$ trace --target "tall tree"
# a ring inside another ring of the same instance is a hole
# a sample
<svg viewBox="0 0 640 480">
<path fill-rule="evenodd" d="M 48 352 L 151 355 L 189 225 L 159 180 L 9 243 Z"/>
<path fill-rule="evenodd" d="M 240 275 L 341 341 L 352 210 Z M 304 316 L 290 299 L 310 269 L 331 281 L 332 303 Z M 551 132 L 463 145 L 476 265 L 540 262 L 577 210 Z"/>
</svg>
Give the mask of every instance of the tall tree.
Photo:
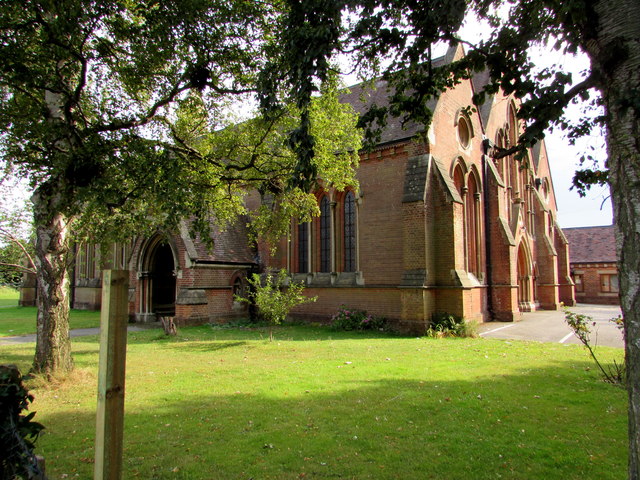
<svg viewBox="0 0 640 480">
<path fill-rule="evenodd" d="M 638 0 L 515 0 L 508 2 L 493 0 L 445 0 L 438 2 L 415 0 L 292 0 L 282 39 L 280 64 L 286 65 L 292 75 L 261 82 L 265 89 L 263 109 L 274 108 L 268 89 L 274 85 L 286 87 L 302 108 L 313 94 L 314 80 L 327 76 L 331 56 L 339 53 L 351 55 L 357 69 L 387 78 L 391 87 L 390 107 L 374 107 L 360 119 L 372 138 L 389 114 L 420 122 L 427 128 L 431 118 L 427 103 L 433 96 L 480 71 L 488 72 L 491 82 L 477 95 L 476 104 L 499 88 L 523 100 L 518 115 L 527 126 L 518 143 L 497 154 L 505 155 L 524 150 L 543 137 L 548 126 L 559 126 L 568 130 L 572 137 L 588 134 L 594 128 L 604 127 L 608 157 L 605 170 L 589 167 L 577 173 L 575 183 L 583 187 L 590 182 L 609 182 L 613 204 L 619 262 L 620 286 L 625 327 L 629 404 L 629 479 L 640 479 L 640 232 L 640 65 L 640 24 L 637 20 Z M 583 51 L 590 57 L 591 69 L 578 82 L 560 68 L 537 71 L 528 53 L 531 46 L 548 44 L 568 54 Z M 471 12 L 486 20 L 492 36 L 482 44 L 474 45 L 457 36 L 465 15 Z M 435 69 L 430 63 L 432 48 L 440 42 L 467 44 L 467 57 Z M 604 114 L 572 123 L 563 116 L 564 110 L 571 102 L 584 102 L 604 110 Z M 306 166 L 313 154 L 313 149 L 300 149 L 302 171 L 312 174 L 314 169 Z M 304 122 L 296 141 L 301 145 L 312 145 L 312 141 L 304 137 Z"/>
<path fill-rule="evenodd" d="M 246 0 L 29 0 L 0 2 L 0 145 L 6 168 L 32 182 L 36 240 L 38 330 L 34 370 L 47 374 L 72 369 L 68 324 L 69 303 L 68 296 L 71 230 L 99 239 L 139 234 L 159 226 L 174 228 L 181 219 L 192 218 L 192 227 L 207 238 L 211 215 L 221 222 L 235 217 L 244 209 L 241 198 L 248 187 L 282 196 L 281 178 L 293 175 L 296 161 L 279 164 L 265 160 L 264 146 L 282 136 L 283 119 L 299 114 L 289 108 L 245 125 L 243 133 L 229 139 L 229 112 L 255 91 L 256 73 L 264 66 L 280 23 L 280 2 L 257 2 Z M 286 204 L 300 209 L 310 203 L 286 199 L 274 203 L 281 211 Z M 291 199 L 305 199 L 301 191 Z M 224 133 L 207 136 L 214 129 Z M 343 120 L 350 115 L 342 108 Z"/>
</svg>

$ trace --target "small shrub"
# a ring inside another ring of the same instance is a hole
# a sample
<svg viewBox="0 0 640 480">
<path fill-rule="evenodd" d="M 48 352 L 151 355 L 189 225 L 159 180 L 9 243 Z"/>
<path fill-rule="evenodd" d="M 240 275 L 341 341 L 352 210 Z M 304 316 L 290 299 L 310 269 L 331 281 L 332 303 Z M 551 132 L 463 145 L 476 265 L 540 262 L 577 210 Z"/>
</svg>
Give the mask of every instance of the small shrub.
<svg viewBox="0 0 640 480">
<path fill-rule="evenodd" d="M 463 338 L 474 338 L 478 337 L 478 323 L 475 321 L 471 321 L 463 320 L 462 324 L 458 328 L 457 336 Z"/>
<path fill-rule="evenodd" d="M 270 273 L 265 276 L 263 280 L 259 274 L 253 274 L 248 280 L 250 288 L 247 297 L 236 297 L 237 301 L 253 304 L 257 307 L 259 313 L 270 326 L 277 325 L 281 323 L 285 320 L 291 309 L 298 305 L 310 302 L 315 302 L 318 297 L 308 297 L 303 294 L 305 287 L 303 283 L 298 283 L 290 281 L 286 271 L 282 268 L 275 277 Z M 271 327 L 269 332 L 270 340 L 273 340 L 273 333 Z"/>
<path fill-rule="evenodd" d="M 585 347 L 601 372 L 604 380 L 615 385 L 626 386 L 626 366 L 624 362 L 620 364 L 614 360 L 613 364 L 605 368 L 599 361 L 595 353 L 595 348 L 591 343 L 591 327 L 596 325 L 592 317 L 582 314 L 578 314 L 565 308 L 564 312 L 566 322 L 573 331 L 576 336 Z M 609 320 L 615 323 L 624 333 L 624 325 L 622 317 L 617 317 Z"/>
<path fill-rule="evenodd" d="M 387 326 L 386 319 L 383 317 L 370 315 L 366 311 L 347 308 L 346 306 L 341 306 L 337 313 L 331 318 L 331 326 L 336 330 L 343 330 L 347 331 L 360 330 L 386 330 Z"/>
<path fill-rule="evenodd" d="M 474 322 L 467 322 L 464 318 L 448 313 L 433 314 L 431 322 L 427 331 L 427 336 L 432 337 L 477 337 L 477 324 Z"/>
<path fill-rule="evenodd" d="M 39 434 L 44 427 L 39 423 L 33 421 L 35 412 L 22 416 L 21 412 L 28 409 L 28 405 L 33 401 L 33 396 L 28 393 L 19 370 L 13 365 L 0 365 L 0 453 L 0 478 L 4 479 L 25 478 L 32 478 L 42 474 L 33 451 L 35 442 Z"/>
</svg>

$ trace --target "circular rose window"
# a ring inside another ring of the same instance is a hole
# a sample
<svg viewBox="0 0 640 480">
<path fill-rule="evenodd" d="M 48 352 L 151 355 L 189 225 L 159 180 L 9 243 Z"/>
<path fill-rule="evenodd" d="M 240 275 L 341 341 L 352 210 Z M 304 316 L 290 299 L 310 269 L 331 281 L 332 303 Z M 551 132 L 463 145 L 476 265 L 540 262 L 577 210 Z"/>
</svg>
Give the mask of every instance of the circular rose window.
<svg viewBox="0 0 640 480">
<path fill-rule="evenodd" d="M 469 147 L 471 137 L 471 133 L 469 124 L 466 118 L 461 115 L 458 120 L 457 130 L 458 132 L 458 139 L 461 146 L 465 149 Z"/>
</svg>

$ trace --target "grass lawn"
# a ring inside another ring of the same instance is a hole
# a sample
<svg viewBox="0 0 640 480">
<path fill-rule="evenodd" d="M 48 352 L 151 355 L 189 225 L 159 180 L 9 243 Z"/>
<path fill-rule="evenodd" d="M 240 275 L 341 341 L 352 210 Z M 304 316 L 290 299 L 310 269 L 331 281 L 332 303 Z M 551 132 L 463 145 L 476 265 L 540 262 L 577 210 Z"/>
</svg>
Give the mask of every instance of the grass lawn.
<svg viewBox="0 0 640 480">
<path fill-rule="evenodd" d="M 158 330 L 128 333 L 124 469 L 124 479 L 494 479 L 617 479 L 626 477 L 626 394 L 622 389 L 603 383 L 580 346 L 480 339 L 428 339 L 329 331 L 324 328 L 295 326 L 275 329 L 276 341 L 269 343 L 267 330 L 223 329 L 206 326 L 179 329 L 178 338 L 167 338 Z M 74 338 L 76 371 L 69 379 L 44 387 L 35 380 L 29 383 L 36 400 L 31 407 L 48 430 L 38 441 L 38 452 L 46 458 L 48 478 L 92 478 L 98 348 L 97 337 Z M 32 359 L 33 344 L 2 347 L 3 359 L 27 369 Z M 622 350 L 599 348 L 604 361 L 621 358 Z"/>
<path fill-rule="evenodd" d="M 16 307 L 4 307 L 0 308 L 0 337 L 9 336 L 16 336 L 36 333 L 36 325 L 37 307 Z M 99 327 L 100 321 L 100 311 L 71 310 L 70 317 L 70 326 L 72 329 L 79 328 L 86 328 Z"/>
<path fill-rule="evenodd" d="M 0 286 L 0 307 L 9 306 L 17 306 L 19 298 L 19 291 L 13 288 L 4 286 Z"/>
</svg>

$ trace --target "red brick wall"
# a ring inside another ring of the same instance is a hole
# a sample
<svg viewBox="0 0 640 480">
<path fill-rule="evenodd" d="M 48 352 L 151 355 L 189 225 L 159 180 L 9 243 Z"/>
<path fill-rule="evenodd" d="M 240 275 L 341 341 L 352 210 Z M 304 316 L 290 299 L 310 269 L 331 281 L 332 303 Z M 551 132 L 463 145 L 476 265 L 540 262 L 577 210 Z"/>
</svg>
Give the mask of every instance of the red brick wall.
<svg viewBox="0 0 640 480">
<path fill-rule="evenodd" d="M 383 316 L 391 320 L 400 320 L 400 290 L 396 288 L 382 288 L 370 287 L 364 288 L 356 287 L 350 288 L 346 287 L 334 288 L 316 288 L 310 287 L 305 290 L 305 295 L 312 297 L 318 295 L 318 300 L 312 303 L 308 303 L 295 308 L 292 312 L 292 316 L 312 318 L 318 321 L 329 321 L 342 305 L 350 308 L 364 310 L 373 315 Z"/>
<path fill-rule="evenodd" d="M 359 244 L 360 267 L 367 285 L 399 285 L 403 270 L 403 222 L 402 199 L 406 166 L 408 155 L 402 145 L 398 147 L 389 147 L 374 152 L 364 157 L 358 171 L 358 179 L 360 183 L 363 197 L 358 211 L 359 217 Z"/>
</svg>

